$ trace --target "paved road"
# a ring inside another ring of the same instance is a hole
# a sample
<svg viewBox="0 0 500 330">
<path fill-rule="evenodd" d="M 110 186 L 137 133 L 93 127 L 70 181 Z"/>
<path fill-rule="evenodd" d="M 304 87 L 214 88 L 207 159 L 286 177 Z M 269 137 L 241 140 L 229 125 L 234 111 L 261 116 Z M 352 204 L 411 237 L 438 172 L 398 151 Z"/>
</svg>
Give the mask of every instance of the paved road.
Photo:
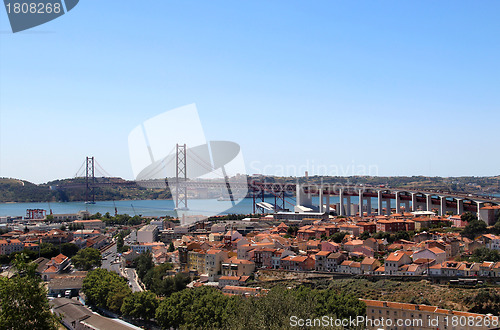
<svg viewBox="0 0 500 330">
<path fill-rule="evenodd" d="M 101 268 L 108 269 L 106 270 L 117 272 L 115 273 L 121 274 L 120 267 L 120 263 L 118 262 L 117 255 L 117 251 L 116 244 L 110 248 L 105 251 L 102 256 L 103 258 Z"/>
<path fill-rule="evenodd" d="M 132 291 L 135 292 L 139 292 L 144 290 L 142 289 L 137 281 L 137 276 L 135 270 L 136 269 L 129 268 L 125 268 L 125 272 L 127 276 L 127 278 L 131 286 Z"/>
</svg>

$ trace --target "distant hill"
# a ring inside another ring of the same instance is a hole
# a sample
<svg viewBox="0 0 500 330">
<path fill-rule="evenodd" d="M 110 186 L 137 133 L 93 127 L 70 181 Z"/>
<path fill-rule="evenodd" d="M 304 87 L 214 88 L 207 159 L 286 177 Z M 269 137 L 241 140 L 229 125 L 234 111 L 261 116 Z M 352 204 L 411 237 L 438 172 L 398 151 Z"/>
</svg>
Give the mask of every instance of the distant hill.
<svg viewBox="0 0 500 330">
<path fill-rule="evenodd" d="M 29 202 L 50 201 L 54 200 L 53 192 L 51 192 L 47 186 L 33 184 L 33 183 L 26 181 L 14 179 L 0 178 L 0 202 Z"/>
<path fill-rule="evenodd" d="M 7 178 L 0 178 L 0 202 L 26 202 L 81 201 L 85 200 L 85 187 L 73 188 L 63 188 L 65 185 L 78 184 L 82 184 L 86 181 L 82 178 L 58 180 L 39 185 L 26 181 Z M 172 197 L 168 189 L 149 189 L 141 187 L 129 182 L 129 184 L 122 186 L 99 187 L 95 189 L 95 196 L 96 200 L 151 199 L 168 199 Z M 118 178 L 98 178 L 99 182 L 114 180 L 119 180 L 121 183 L 126 181 Z"/>
</svg>

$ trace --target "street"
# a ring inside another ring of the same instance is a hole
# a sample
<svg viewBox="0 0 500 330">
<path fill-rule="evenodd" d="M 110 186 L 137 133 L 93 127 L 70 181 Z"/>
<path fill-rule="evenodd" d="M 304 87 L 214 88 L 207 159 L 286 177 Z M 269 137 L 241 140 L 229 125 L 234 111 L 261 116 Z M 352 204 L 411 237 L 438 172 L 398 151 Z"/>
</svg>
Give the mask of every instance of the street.
<svg viewBox="0 0 500 330">
<path fill-rule="evenodd" d="M 118 273 L 119 274 L 127 279 L 128 283 L 132 290 L 132 292 L 136 292 L 143 291 L 139 284 L 138 284 L 136 275 L 135 270 L 131 268 L 127 268 L 123 269 L 121 267 L 121 258 L 118 256 L 116 244 L 114 245 L 102 253 L 102 263 L 101 268 Z"/>
<path fill-rule="evenodd" d="M 127 277 L 128 280 L 131 285 L 131 288 L 133 292 L 137 292 L 142 291 L 144 290 L 142 289 L 137 281 L 137 277 L 136 274 L 135 269 L 129 268 L 125 268 L 125 270 Z"/>
</svg>

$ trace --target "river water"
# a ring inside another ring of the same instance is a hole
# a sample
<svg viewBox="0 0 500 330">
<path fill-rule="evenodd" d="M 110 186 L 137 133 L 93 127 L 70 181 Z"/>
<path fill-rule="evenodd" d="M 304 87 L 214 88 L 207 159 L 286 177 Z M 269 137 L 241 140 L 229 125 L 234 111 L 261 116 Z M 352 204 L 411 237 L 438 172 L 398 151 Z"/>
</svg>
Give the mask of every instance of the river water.
<svg viewBox="0 0 500 330">
<path fill-rule="evenodd" d="M 87 210 L 92 214 L 99 212 L 102 214 L 108 212 L 113 216 L 116 208 L 119 214 L 139 215 L 148 216 L 175 216 L 173 200 L 122 200 L 118 201 L 97 201 L 96 204 L 86 204 L 83 202 L 53 202 L 49 203 L 45 202 L 37 203 L 0 203 L 0 216 L 26 216 L 26 209 L 45 209 L 48 215 L 50 208 L 54 214 L 76 213 L 82 210 Z M 214 199 L 193 199 L 188 201 L 188 206 L 191 214 L 248 214 L 253 212 L 252 198 L 246 198 L 238 202 L 233 208 L 230 201 L 218 201 Z M 332 204 L 338 202 L 338 198 L 332 196 L 331 201 Z M 265 202 L 274 203 L 274 198 L 266 198 Z M 313 197 L 313 204 L 317 205 L 318 201 L 318 197 Z M 287 203 L 286 207 L 293 210 L 293 205 Z M 293 199 L 287 199 L 288 202 L 295 203 Z M 353 203 L 357 202 L 357 198 L 352 198 Z"/>
</svg>

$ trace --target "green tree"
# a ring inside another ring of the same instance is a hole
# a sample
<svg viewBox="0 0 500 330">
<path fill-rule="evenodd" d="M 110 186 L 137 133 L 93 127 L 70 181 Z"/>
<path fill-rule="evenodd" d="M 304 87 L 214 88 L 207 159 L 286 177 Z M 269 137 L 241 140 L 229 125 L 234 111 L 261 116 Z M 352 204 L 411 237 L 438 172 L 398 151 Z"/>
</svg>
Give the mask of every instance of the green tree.
<svg viewBox="0 0 500 330">
<path fill-rule="evenodd" d="M 461 235 L 470 239 L 475 239 L 477 236 L 482 234 L 486 232 L 487 228 L 487 226 L 485 222 L 476 218 L 468 222 L 468 225 L 464 228 Z"/>
<path fill-rule="evenodd" d="M 141 253 L 142 254 L 134 260 L 134 263 L 136 270 L 138 276 L 141 280 L 142 281 L 147 272 L 154 267 L 154 264 L 151 253 L 149 251 L 145 251 L 147 252 Z"/>
<path fill-rule="evenodd" d="M 53 244 L 49 243 L 41 243 L 40 248 L 40 256 L 49 259 L 58 255 L 59 253 L 59 249 L 56 248 Z"/>
<path fill-rule="evenodd" d="M 395 239 L 398 240 L 409 240 L 411 239 L 410 234 L 409 232 L 405 231 L 398 231 L 395 235 Z"/>
<path fill-rule="evenodd" d="M 486 314 L 490 313 L 497 316 L 500 312 L 500 295 L 493 290 L 487 289 L 481 289 L 476 295 L 472 296 L 467 296 L 465 299 L 465 303 L 473 305 L 468 311 L 474 313 Z"/>
<path fill-rule="evenodd" d="M 171 264 L 167 263 L 164 263 L 153 268 L 147 271 L 145 275 L 142 280 L 147 289 L 152 291 L 159 296 L 168 296 L 175 292 L 183 290 L 189 282 L 190 278 L 186 276 L 181 273 L 178 273 L 174 276 L 169 276 L 168 272 L 173 268 Z"/>
<path fill-rule="evenodd" d="M 149 320 L 155 317 L 156 310 L 159 304 L 159 302 L 155 294 L 149 291 L 142 291 L 133 293 L 125 298 L 121 308 L 121 312 L 125 315 L 130 316 L 137 319 Z"/>
<path fill-rule="evenodd" d="M 369 238 L 370 238 L 371 235 L 370 234 L 368 231 L 363 231 L 365 232 L 361 233 L 360 238 L 361 240 L 365 240 Z"/>
<path fill-rule="evenodd" d="M 227 307 L 231 298 L 226 297 L 218 290 L 208 287 L 201 287 L 201 288 L 185 290 L 175 293 L 162 301 L 156 311 L 156 321 L 164 328 L 177 328 L 200 329 L 211 328 L 218 329 L 226 327 L 228 316 L 228 312 L 232 312 L 235 310 Z"/>
<path fill-rule="evenodd" d="M 298 227 L 296 226 L 289 226 L 287 230 L 287 234 L 290 236 L 296 236 L 298 229 Z"/>
<path fill-rule="evenodd" d="M 482 247 L 475 249 L 471 256 L 469 258 L 470 261 L 476 262 L 480 262 L 489 261 L 496 262 L 500 261 L 500 252 L 496 250 L 489 249 L 485 247 Z"/>
<path fill-rule="evenodd" d="M 45 287 L 41 282 L 40 277 L 36 275 L 36 264 L 26 264 L 24 254 L 17 254 L 13 264 L 18 272 L 13 278 L 0 277 L 0 329 L 58 329 L 58 318 L 50 312 L 50 308 Z"/>
<path fill-rule="evenodd" d="M 113 272 L 99 268 L 89 272 L 83 282 L 82 289 L 87 298 L 87 302 L 98 307 L 105 308 L 118 312 L 121 310 L 122 304 L 125 298 L 131 294 L 131 291 L 127 284 L 127 282 L 124 278 Z"/>
<path fill-rule="evenodd" d="M 229 328 L 234 329 L 285 329 L 290 327 L 290 319 L 293 315 L 299 318 L 312 318 L 326 316 L 340 319 L 345 318 L 361 316 L 365 314 L 365 305 L 352 295 L 347 294 L 337 294 L 334 289 L 320 290 L 312 289 L 302 286 L 296 289 L 287 289 L 283 287 L 274 287 L 267 295 L 260 297 L 252 297 L 244 299 L 236 300 L 237 305 L 234 310 L 229 319 Z"/>
<path fill-rule="evenodd" d="M 173 243 L 174 242 L 171 242 L 168 248 L 168 252 L 173 252 L 175 251 L 175 247 Z"/>
<path fill-rule="evenodd" d="M 500 220 L 496 222 L 493 227 L 493 231 L 497 234 L 499 234 L 500 232 Z M 500 213 L 499 214 L 500 216 Z"/>
<path fill-rule="evenodd" d="M 346 232 L 336 232 L 338 233 L 334 233 L 331 237 L 335 243 L 341 243 L 344 238 L 348 233 Z"/>
<path fill-rule="evenodd" d="M 61 253 L 66 256 L 70 258 L 77 254 L 77 253 L 79 250 L 78 246 L 72 243 L 62 243 L 60 249 L 61 247 Z"/>
<path fill-rule="evenodd" d="M 315 306 L 309 295 L 304 295 L 300 301 L 297 297 L 297 293 L 281 287 L 275 287 L 266 295 L 262 297 L 250 297 L 246 299 L 240 299 L 236 301 L 237 306 L 229 318 L 229 328 L 238 330 L 249 329 L 286 329 L 290 327 L 290 317 L 293 316 L 304 319 L 313 317 Z"/>
<path fill-rule="evenodd" d="M 73 264 L 77 269 L 82 270 L 89 270 L 95 267 L 101 267 L 101 255 L 98 249 L 90 248 L 84 248 L 77 253 L 71 260 Z"/>
<path fill-rule="evenodd" d="M 116 240 L 117 251 L 121 253 L 124 245 L 124 238 L 120 235 L 119 234 Z"/>
<path fill-rule="evenodd" d="M 100 219 L 102 218 L 102 214 L 98 212 L 97 213 L 90 216 L 90 219 Z"/>
<path fill-rule="evenodd" d="M 477 215 L 474 214 L 470 212 L 464 212 L 461 216 L 461 220 L 465 222 L 469 223 L 475 220 L 478 220 Z"/>
</svg>

